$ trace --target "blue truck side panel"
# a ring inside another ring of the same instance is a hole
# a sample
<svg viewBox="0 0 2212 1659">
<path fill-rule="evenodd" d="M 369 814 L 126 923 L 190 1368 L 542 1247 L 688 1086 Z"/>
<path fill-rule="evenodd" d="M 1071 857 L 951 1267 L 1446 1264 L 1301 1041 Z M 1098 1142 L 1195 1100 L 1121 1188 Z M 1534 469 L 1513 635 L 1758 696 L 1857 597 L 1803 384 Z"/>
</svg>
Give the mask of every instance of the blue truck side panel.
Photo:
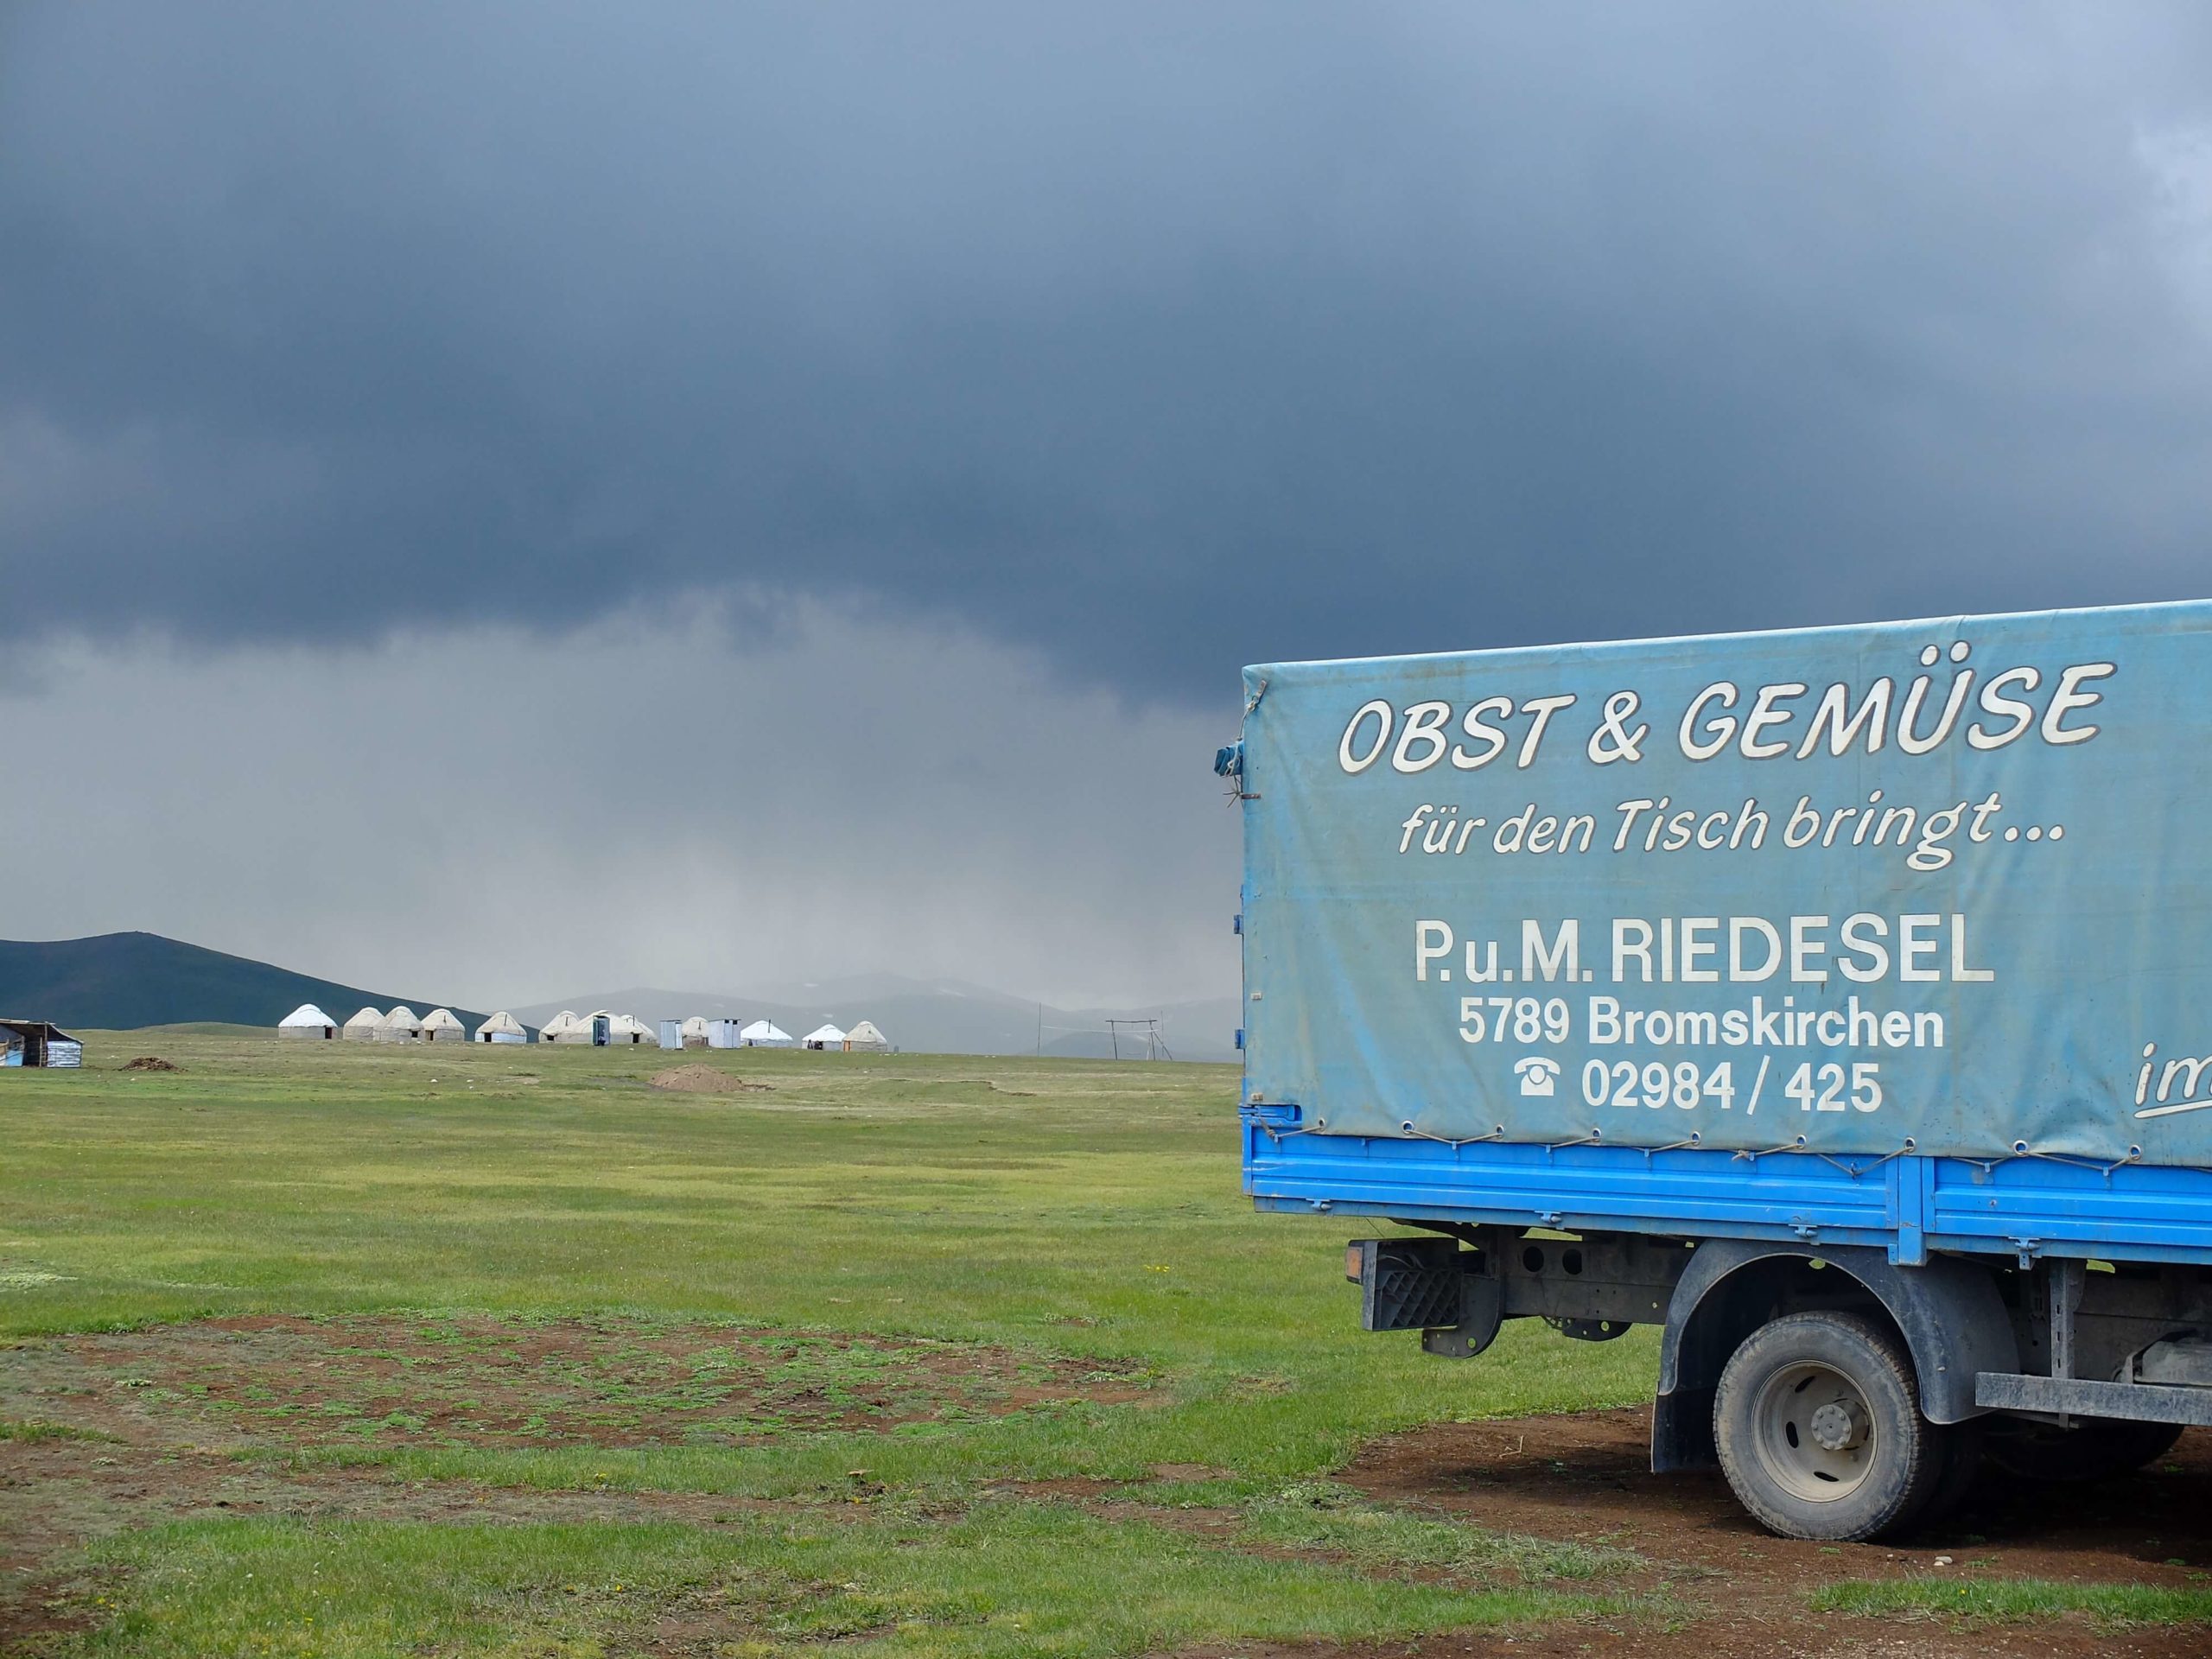
<svg viewBox="0 0 2212 1659">
<path fill-rule="evenodd" d="M 1941 1252 L 2212 1263 L 2212 605 L 2187 605 L 1248 670 L 1246 729 L 1224 759 L 1244 801 L 1245 1186 L 1260 1208 L 1462 1223 L 1875 1246 L 1905 1265 Z M 1911 805 L 1921 830 L 1950 809 L 1940 842 L 1858 833 L 1861 816 Z M 1696 804 L 1700 842 L 1669 849 L 1656 803 Z M 1580 815 L 1598 826 L 1569 848 L 1559 830 Z M 1642 1042 L 1617 1022 L 1630 1007 L 1646 1010 Z M 1879 1081 L 1853 1093 L 1853 1062 Z"/>
<path fill-rule="evenodd" d="M 1926 1157 L 1834 1159 L 1790 1152 L 1755 1157 L 1720 1151 L 1522 1144 L 1450 1145 L 1394 1138 L 1282 1134 L 1245 1114 L 1245 1187 L 1260 1209 L 1586 1231 L 1624 1231 L 1686 1236 L 1759 1238 L 1879 1247 L 1902 1265 L 1917 1265 L 1934 1251 L 2212 1264 L 2212 1173 L 2137 1164 L 2111 1169 L 2025 1157 L 1992 1162 Z"/>
</svg>

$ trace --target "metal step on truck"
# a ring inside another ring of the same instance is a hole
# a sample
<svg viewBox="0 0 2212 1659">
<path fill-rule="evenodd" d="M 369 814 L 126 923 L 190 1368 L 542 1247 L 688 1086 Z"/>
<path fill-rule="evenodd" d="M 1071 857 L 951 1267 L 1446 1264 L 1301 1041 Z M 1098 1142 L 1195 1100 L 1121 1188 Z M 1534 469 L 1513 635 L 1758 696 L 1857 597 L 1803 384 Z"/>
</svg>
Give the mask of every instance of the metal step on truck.
<svg viewBox="0 0 2212 1659">
<path fill-rule="evenodd" d="M 2212 604 L 2195 603 L 1248 668 L 1242 734 L 1216 759 L 1240 802 L 1244 831 L 1243 1160 L 1247 1192 L 1263 1211 L 1377 1218 L 1346 1249 L 1362 1323 L 1455 1359 L 1481 1355 L 1507 1319 L 1537 1318 L 1578 1340 L 1611 1341 L 1638 1324 L 1662 1329 L 1650 1452 L 1656 1471 L 1719 1465 L 1747 1510 L 1777 1534 L 1867 1540 L 1929 1521 L 1961 1497 L 1985 1461 L 2037 1478 L 2091 1479 L 2141 1465 L 2212 1415 Z"/>
</svg>

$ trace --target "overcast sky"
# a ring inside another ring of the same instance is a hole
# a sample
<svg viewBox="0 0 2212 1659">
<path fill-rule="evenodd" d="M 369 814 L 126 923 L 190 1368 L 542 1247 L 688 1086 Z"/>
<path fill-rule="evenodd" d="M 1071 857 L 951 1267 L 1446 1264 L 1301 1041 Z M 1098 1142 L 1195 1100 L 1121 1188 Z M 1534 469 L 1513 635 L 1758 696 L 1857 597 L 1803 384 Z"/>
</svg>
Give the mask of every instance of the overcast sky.
<svg viewBox="0 0 2212 1659">
<path fill-rule="evenodd" d="M 2212 578 L 2212 13 L 2186 6 L 994 6 L 0 4 L 0 716 L 73 744 L 35 800 L 7 791 L 12 933 L 48 937 L 142 925 L 355 980 L 387 980 L 485 1004 L 643 982 L 740 988 L 769 976 L 879 969 L 958 974 L 1026 995 L 1165 998 L 1230 988 L 1236 848 L 1205 762 L 1234 725 L 1236 667 L 1259 660 L 2205 594 Z"/>
</svg>

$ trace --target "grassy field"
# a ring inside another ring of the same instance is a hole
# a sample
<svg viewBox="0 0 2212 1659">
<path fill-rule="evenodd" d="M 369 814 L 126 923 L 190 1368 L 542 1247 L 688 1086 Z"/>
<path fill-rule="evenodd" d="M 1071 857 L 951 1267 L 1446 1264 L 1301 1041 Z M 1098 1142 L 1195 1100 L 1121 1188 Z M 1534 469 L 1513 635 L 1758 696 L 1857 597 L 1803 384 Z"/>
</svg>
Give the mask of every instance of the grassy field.
<svg viewBox="0 0 2212 1659">
<path fill-rule="evenodd" d="M 35 1459 L 36 1528 L 89 1541 L 48 1553 L 19 1535 L 12 1560 L 18 1650 L 75 1654 L 776 1654 L 830 1643 L 856 1654 L 1134 1654 L 1656 1613 L 1668 1592 L 1605 1543 L 1544 1543 L 1362 1500 L 1327 1478 L 1363 1440 L 1396 1428 L 1456 1419 L 1636 1402 L 1649 1395 L 1651 1344 L 1578 1345 L 1517 1325 L 1479 1363 L 1450 1365 L 1357 1330 L 1339 1247 L 1361 1223 L 1255 1217 L 1237 1191 L 1234 1072 L 1213 1067 L 929 1057 L 288 1045 L 205 1029 L 93 1035 L 84 1074 L 10 1074 L 0 1089 L 0 1406 L 12 1455 Z M 652 1088 L 666 1067 L 705 1064 L 767 1088 L 738 1095 Z M 124 1071 L 142 1053 L 181 1070 Z"/>
</svg>

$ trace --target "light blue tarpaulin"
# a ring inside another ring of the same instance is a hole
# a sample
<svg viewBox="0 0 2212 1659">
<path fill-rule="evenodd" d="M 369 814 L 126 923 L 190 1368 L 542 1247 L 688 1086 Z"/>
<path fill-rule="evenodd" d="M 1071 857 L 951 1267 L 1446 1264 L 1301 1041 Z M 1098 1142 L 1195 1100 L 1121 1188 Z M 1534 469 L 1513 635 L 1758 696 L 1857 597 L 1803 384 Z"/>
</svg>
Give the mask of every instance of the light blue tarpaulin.
<svg viewBox="0 0 2212 1659">
<path fill-rule="evenodd" d="M 1248 1096 L 1300 1107 L 1300 1127 L 1321 1134 L 1764 1149 L 1796 1143 L 1818 1150 L 2212 1164 L 2212 603 L 1249 668 L 1243 753 Z"/>
</svg>

